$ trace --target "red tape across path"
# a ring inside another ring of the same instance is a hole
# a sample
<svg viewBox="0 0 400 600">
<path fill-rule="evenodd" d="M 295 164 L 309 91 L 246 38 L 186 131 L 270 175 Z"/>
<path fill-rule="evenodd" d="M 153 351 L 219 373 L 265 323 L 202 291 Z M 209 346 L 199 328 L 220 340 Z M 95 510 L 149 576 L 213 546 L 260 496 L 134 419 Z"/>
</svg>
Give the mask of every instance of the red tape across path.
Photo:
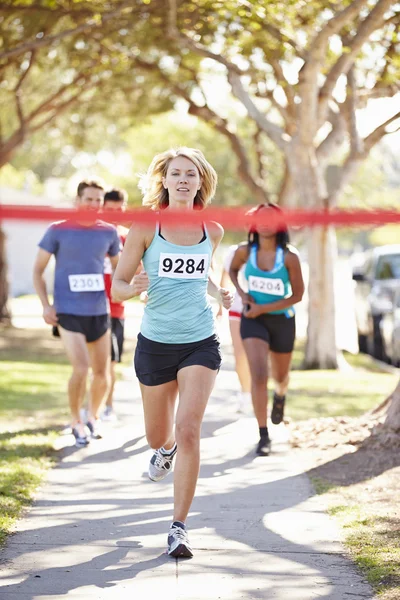
<svg viewBox="0 0 400 600">
<path fill-rule="evenodd" d="M 368 225 L 383 225 L 391 223 L 400 223 L 400 211 L 392 210 L 284 210 L 281 214 L 277 211 L 262 212 L 252 216 L 245 214 L 253 207 L 249 206 L 233 207 L 209 207 L 204 210 L 185 211 L 169 209 L 158 212 L 144 208 L 131 209 L 123 212 L 109 210 L 95 211 L 86 209 L 60 208 L 0 204 L 0 220 L 57 221 L 67 219 L 89 223 L 96 219 L 122 224 L 137 223 L 145 225 L 152 225 L 159 221 L 166 224 L 170 223 L 180 227 L 185 227 L 203 222 L 216 221 L 226 228 L 232 230 L 247 230 L 252 223 L 274 229 L 279 229 L 283 224 L 292 227 L 302 227 L 327 226 L 344 227 Z"/>
</svg>

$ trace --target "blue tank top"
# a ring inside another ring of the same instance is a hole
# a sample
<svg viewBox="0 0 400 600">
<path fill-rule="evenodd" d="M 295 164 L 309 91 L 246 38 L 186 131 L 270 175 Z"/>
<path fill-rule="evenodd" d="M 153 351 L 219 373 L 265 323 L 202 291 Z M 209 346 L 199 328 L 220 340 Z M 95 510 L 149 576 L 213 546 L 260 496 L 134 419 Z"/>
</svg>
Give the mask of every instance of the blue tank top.
<svg viewBox="0 0 400 600">
<path fill-rule="evenodd" d="M 259 268 L 257 264 L 257 248 L 254 244 L 250 250 L 249 258 L 245 266 L 245 270 L 244 274 L 248 284 L 248 292 L 253 298 L 256 304 L 268 304 L 290 296 L 291 292 L 291 287 L 288 272 L 284 262 L 285 258 L 284 252 L 281 247 L 277 247 L 274 268 L 270 271 L 265 271 Z M 287 308 L 271 312 L 267 314 L 285 314 L 288 318 L 294 316 L 295 312 L 294 307 Z"/>
<path fill-rule="evenodd" d="M 141 326 L 141 332 L 144 337 L 155 342 L 177 344 L 195 342 L 209 337 L 215 333 L 215 324 L 211 305 L 207 294 L 208 278 L 213 248 L 206 229 L 205 230 L 205 239 L 196 245 L 188 246 L 176 245 L 162 238 L 159 234 L 159 225 L 157 224 L 155 234 L 151 244 L 143 256 L 143 264 L 149 278 L 148 298 Z"/>
</svg>

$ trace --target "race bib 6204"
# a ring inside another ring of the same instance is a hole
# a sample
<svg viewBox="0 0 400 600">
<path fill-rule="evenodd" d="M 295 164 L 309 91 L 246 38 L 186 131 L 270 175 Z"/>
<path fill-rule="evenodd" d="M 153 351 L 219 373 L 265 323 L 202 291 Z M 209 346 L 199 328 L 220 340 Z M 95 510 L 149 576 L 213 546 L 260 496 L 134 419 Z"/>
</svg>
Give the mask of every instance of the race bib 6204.
<svg viewBox="0 0 400 600">
<path fill-rule="evenodd" d="M 104 282 L 104 278 L 103 274 L 81 274 L 77 275 L 68 275 L 70 290 L 73 292 L 93 292 L 102 291 L 105 289 Z"/>
<path fill-rule="evenodd" d="M 158 277 L 162 277 L 182 279 L 204 279 L 208 277 L 209 259 L 209 255 L 207 254 L 160 253 Z"/>
<path fill-rule="evenodd" d="M 285 293 L 284 284 L 281 279 L 268 278 L 253 276 L 249 276 L 248 282 L 249 284 L 249 292 L 253 291 L 271 295 L 274 295 L 283 297 Z"/>
</svg>

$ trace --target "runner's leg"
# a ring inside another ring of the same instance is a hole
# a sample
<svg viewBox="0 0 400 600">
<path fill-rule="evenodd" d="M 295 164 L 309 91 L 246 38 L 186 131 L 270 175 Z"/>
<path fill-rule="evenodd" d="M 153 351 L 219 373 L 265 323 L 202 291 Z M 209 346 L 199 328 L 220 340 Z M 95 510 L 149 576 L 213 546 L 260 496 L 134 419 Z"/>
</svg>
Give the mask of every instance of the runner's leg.
<svg viewBox="0 0 400 600">
<path fill-rule="evenodd" d="M 178 371 L 179 401 L 176 417 L 175 437 L 178 448 L 174 476 L 174 521 L 180 521 L 184 523 L 187 517 L 194 495 L 198 477 L 200 464 L 200 442 L 201 426 L 205 410 L 216 379 L 217 371 L 197 364 L 182 368 Z"/>
<path fill-rule="evenodd" d="M 242 392 L 246 393 L 250 393 L 251 389 L 251 377 L 249 367 L 245 350 L 243 345 L 243 341 L 240 334 L 240 319 L 229 319 L 229 324 L 233 347 L 235 360 L 235 367 L 241 387 Z"/>
<path fill-rule="evenodd" d="M 72 366 L 73 370 L 68 385 L 68 390 L 69 402 L 73 428 L 80 420 L 80 409 L 84 400 L 86 389 L 86 384 L 89 367 L 89 356 L 86 344 L 86 340 L 84 335 L 80 333 L 67 330 L 59 326 L 59 332 L 68 358 Z"/>
<path fill-rule="evenodd" d="M 163 447 L 167 450 L 173 447 L 175 440 L 173 431 L 174 419 L 174 411 L 176 399 L 178 391 L 178 385 L 176 380 L 167 383 L 155 386 L 148 386 L 140 384 L 144 412 L 144 416 L 146 436 L 149 446 L 154 449 L 158 449 Z"/>
<path fill-rule="evenodd" d="M 245 338 L 243 342 L 247 357 L 251 375 L 251 390 L 254 413 L 260 428 L 267 426 L 267 416 L 268 394 L 267 386 L 268 382 L 268 364 L 269 344 L 263 340 L 256 338 Z"/>
<path fill-rule="evenodd" d="M 90 365 L 92 369 L 92 379 L 90 389 L 89 418 L 99 419 L 99 412 L 109 388 L 110 353 L 110 330 L 108 330 L 100 338 L 93 342 L 87 344 L 90 361 Z"/>
<path fill-rule="evenodd" d="M 292 352 L 286 353 L 279 353 L 271 351 L 270 353 L 271 363 L 272 376 L 276 383 L 276 393 L 280 396 L 285 396 L 288 388 L 289 380 L 289 374 L 292 356 Z"/>
</svg>

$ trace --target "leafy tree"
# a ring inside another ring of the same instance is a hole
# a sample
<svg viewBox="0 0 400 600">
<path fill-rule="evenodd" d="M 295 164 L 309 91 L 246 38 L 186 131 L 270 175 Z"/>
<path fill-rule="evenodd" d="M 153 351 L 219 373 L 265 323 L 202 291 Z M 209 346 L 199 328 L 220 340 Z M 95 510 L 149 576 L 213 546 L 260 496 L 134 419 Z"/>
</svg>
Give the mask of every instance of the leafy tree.
<svg viewBox="0 0 400 600">
<path fill-rule="evenodd" d="M 237 160 L 239 176 L 254 202 L 278 197 L 282 205 L 322 209 L 335 206 L 341 194 L 371 150 L 384 135 L 396 129 L 400 113 L 382 115 L 381 123 L 365 136 L 360 135 L 357 112 L 373 99 L 394 96 L 399 88 L 398 27 L 400 18 L 397 5 L 389 0 L 344 0 L 303 2 L 299 0 L 261 2 L 254 0 L 150 0 L 123 2 L 15 2 L 7 2 L 8 12 L 2 24 L 10 33 L 0 59 L 8 82 L 1 91 L 14 99 L 14 108 L 8 120 L 12 125 L 3 140 L 16 142 L 36 129 L 40 130 L 63 110 L 87 110 L 88 118 L 94 118 L 101 110 L 103 115 L 118 115 L 118 119 L 164 110 L 181 98 L 187 103 L 189 113 L 205 121 L 227 139 Z M 310 304 L 306 366 L 337 367 L 334 320 L 333 270 L 337 241 L 333 229 L 314 228 L 308 236 L 308 255 L 311 273 L 309 290 Z M 278 191 L 271 184 L 265 158 L 265 138 L 269 139 L 281 153 L 284 165 L 282 181 Z M 346 148 L 334 189 L 328 190 L 324 172 L 340 148 Z M 252 148 L 248 147 L 239 123 L 244 111 L 247 116 L 246 136 L 253 135 Z M 217 80 L 226 82 L 220 89 L 226 102 L 215 102 L 214 84 Z M 42 20 L 40 32 L 26 15 L 36 9 Z M 49 83 L 50 95 L 37 99 L 48 87 L 35 85 L 40 75 Z M 2 142 L 3 157 L 9 148 Z M 68 78 L 57 87 L 61 75 Z M 228 108 L 233 98 L 236 110 Z M 58 52 L 52 64 L 54 50 Z"/>
<path fill-rule="evenodd" d="M 391 0 L 328 2 L 276 1 L 261 3 L 256 1 L 228 2 L 205 0 L 196 3 L 170 0 L 164 23 L 177 57 L 166 69 L 162 55 L 141 63 L 151 71 L 158 70 L 165 83 L 188 103 L 190 113 L 206 120 L 229 139 L 239 161 L 239 170 L 257 202 L 269 197 L 268 182 L 251 171 L 247 153 L 232 121 L 213 108 L 204 86 L 205 76 L 214 64 L 230 84 L 233 96 L 246 109 L 249 121 L 257 126 L 257 137 L 268 136 L 284 156 L 285 171 L 278 197 L 282 205 L 321 209 L 335 206 L 341 193 L 371 150 L 384 135 L 396 129 L 400 112 L 383 116 L 380 124 L 366 136 L 361 136 L 357 121 L 357 111 L 371 99 L 392 96 L 399 90 L 398 29 L 400 14 Z M 305 360 L 307 367 L 337 367 L 334 319 L 333 269 L 336 251 L 335 233 L 332 229 L 313 228 L 308 237 L 308 257 L 310 268 L 308 337 Z M 339 171 L 335 189 L 328 192 L 325 171 L 337 149 L 346 145 L 348 149 Z M 195 69 L 193 56 L 203 57 L 203 69 Z"/>
</svg>

